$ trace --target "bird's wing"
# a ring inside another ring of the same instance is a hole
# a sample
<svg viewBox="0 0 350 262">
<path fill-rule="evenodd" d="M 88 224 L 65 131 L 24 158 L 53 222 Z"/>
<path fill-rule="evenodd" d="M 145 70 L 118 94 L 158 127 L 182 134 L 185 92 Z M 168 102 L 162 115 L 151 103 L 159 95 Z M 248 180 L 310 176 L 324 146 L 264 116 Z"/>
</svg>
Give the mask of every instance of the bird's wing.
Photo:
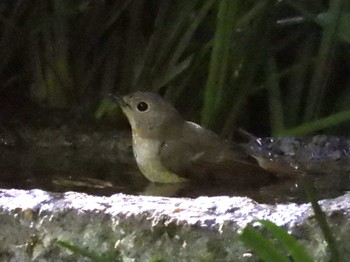
<svg viewBox="0 0 350 262">
<path fill-rule="evenodd" d="M 199 126 L 190 123 L 184 131 L 182 137 L 165 141 L 161 146 L 160 151 L 160 156 L 162 164 L 170 171 L 182 177 L 197 181 L 230 181 L 241 184 L 243 182 L 249 184 L 255 184 L 270 180 L 270 174 L 261 168 L 254 159 L 244 152 L 243 148 L 236 144 L 226 142 L 221 139 L 214 133 Z"/>
</svg>

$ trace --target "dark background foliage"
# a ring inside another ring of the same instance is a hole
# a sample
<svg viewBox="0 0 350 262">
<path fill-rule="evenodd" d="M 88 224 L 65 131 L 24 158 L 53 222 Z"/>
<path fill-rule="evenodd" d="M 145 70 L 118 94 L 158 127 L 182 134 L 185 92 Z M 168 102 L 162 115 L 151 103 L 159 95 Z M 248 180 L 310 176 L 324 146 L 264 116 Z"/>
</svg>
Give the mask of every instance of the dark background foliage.
<svg viewBox="0 0 350 262">
<path fill-rule="evenodd" d="M 112 118 L 117 122 L 122 118 L 118 107 L 106 98 L 107 94 L 114 92 L 124 94 L 138 90 L 149 90 L 160 93 L 173 103 L 186 118 L 203 124 L 228 137 L 235 127 L 242 127 L 259 136 L 297 135 L 318 132 L 348 134 L 350 114 L 349 63 L 350 23 L 349 2 L 344 0 L 315 1 L 278 1 L 266 0 L 260 1 L 226 0 L 186 1 L 126 0 L 120 1 L 17 0 L 0 2 L 0 120 L 3 126 L 17 113 L 30 110 L 38 106 L 47 110 L 60 108 L 69 109 L 94 115 L 99 122 Z"/>
</svg>

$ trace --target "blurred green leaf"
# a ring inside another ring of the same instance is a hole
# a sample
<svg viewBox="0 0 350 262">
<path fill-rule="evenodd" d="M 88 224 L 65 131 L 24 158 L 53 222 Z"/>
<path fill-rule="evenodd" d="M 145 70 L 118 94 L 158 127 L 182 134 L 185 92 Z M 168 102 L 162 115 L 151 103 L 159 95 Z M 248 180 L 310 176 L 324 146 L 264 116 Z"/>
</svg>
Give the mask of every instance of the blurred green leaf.
<svg viewBox="0 0 350 262">
<path fill-rule="evenodd" d="M 289 262 L 290 260 L 277 248 L 272 244 L 272 242 L 265 237 L 260 232 L 249 225 L 245 228 L 240 236 L 240 239 L 253 251 L 258 255 L 261 260 L 268 262 Z"/>
<path fill-rule="evenodd" d="M 118 107 L 117 103 L 110 102 L 103 100 L 99 105 L 96 111 L 95 112 L 95 117 L 96 119 L 100 119 L 103 115 L 110 114 L 115 111 Z"/>
<path fill-rule="evenodd" d="M 112 254 L 97 254 L 94 252 L 76 246 L 71 244 L 66 241 L 59 240 L 55 242 L 58 245 L 69 250 L 75 254 L 76 254 L 89 259 L 93 262 L 107 262 L 105 261 L 112 262 L 122 262 L 123 260 L 120 255 L 119 252 L 115 252 Z"/>
<path fill-rule="evenodd" d="M 339 35 L 340 39 L 348 43 L 350 43 L 350 13 L 342 13 L 339 22 L 337 33 Z M 316 20 L 320 25 L 324 27 L 330 25 L 328 24 L 334 23 L 336 19 L 336 15 L 330 12 L 325 12 L 317 15 Z"/>
<path fill-rule="evenodd" d="M 304 135 L 317 131 L 334 126 L 339 124 L 350 120 L 350 111 L 344 111 L 329 116 L 324 118 L 319 119 L 314 121 L 308 122 L 294 128 L 289 129 L 281 130 L 278 135 L 281 136 L 293 136 Z"/>
<path fill-rule="evenodd" d="M 320 117 L 321 113 L 321 107 L 324 102 L 330 74 L 330 72 L 328 68 L 333 58 L 338 30 L 341 16 L 343 10 L 344 0 L 331 0 L 329 6 L 329 12 L 333 14 L 335 19 L 331 20 L 324 26 L 321 39 L 318 50 L 315 67 L 311 80 L 310 87 L 308 91 L 308 102 L 305 109 L 304 120 L 307 121 L 316 119 Z"/>
<path fill-rule="evenodd" d="M 200 121 L 227 138 L 237 126 L 262 135 L 300 134 L 320 130 L 348 120 L 347 115 L 330 115 L 337 110 L 350 110 L 346 97 L 350 56 L 350 13 L 348 1 L 342 0 L 312 1 L 277 1 L 272 0 L 252 1 L 206 0 L 180 1 L 102 1 L 70 0 L 30 1 L 13 0 L 0 2 L 0 91 L 4 101 L 8 101 L 7 96 L 23 96 L 43 106 L 80 107 L 90 112 L 97 107 L 94 115 L 98 118 L 113 111 L 114 107 L 102 102 L 106 94 L 115 91 L 124 94 L 139 90 L 160 92 L 193 121 Z M 343 124 L 339 129 L 343 133 L 347 132 L 348 126 Z M 294 23 L 278 23 L 287 20 Z"/>
<path fill-rule="evenodd" d="M 257 222 L 264 226 L 264 227 L 273 237 L 276 240 L 275 242 L 270 241 L 267 237 L 263 236 L 258 230 L 250 226 L 246 227 L 240 237 L 241 240 L 255 252 L 257 253 L 262 260 L 271 262 L 274 261 L 290 261 L 290 257 L 295 262 L 312 262 L 312 259 L 305 249 L 293 236 L 289 234 L 282 228 L 278 226 L 270 221 L 264 220 L 258 220 Z M 283 246 L 285 250 L 285 254 L 281 252 L 281 248 L 277 244 L 276 241 Z"/>
<path fill-rule="evenodd" d="M 325 240 L 327 242 L 329 251 L 330 251 L 331 257 L 330 261 L 335 262 L 340 262 L 345 261 L 343 254 L 340 253 L 338 248 L 338 244 L 334 235 L 327 221 L 327 217 L 326 215 L 322 210 L 322 209 L 319 204 L 316 197 L 316 193 L 314 192 L 314 188 L 309 178 L 308 179 L 307 175 L 303 181 L 303 185 L 309 201 L 310 201 L 311 205 L 315 215 L 315 218 L 319 226 L 320 227 Z"/>
<path fill-rule="evenodd" d="M 190 64 L 192 60 L 192 55 L 181 62 L 178 63 L 172 67 L 172 69 L 165 72 L 165 75 L 159 77 L 155 82 L 153 86 L 156 90 L 158 90 L 162 87 L 166 85 L 176 77 L 189 67 Z"/>
<path fill-rule="evenodd" d="M 212 52 L 207 83 L 205 88 L 204 103 L 201 116 L 201 122 L 204 126 L 211 127 L 215 124 L 215 119 L 218 115 L 218 111 L 220 107 L 220 103 L 223 99 L 223 89 L 226 81 L 229 75 L 229 64 L 232 57 L 230 53 L 232 46 L 233 35 L 235 22 L 238 20 L 237 17 L 240 5 L 242 5 L 241 1 L 222 0 L 219 3 L 218 17 Z"/>
<path fill-rule="evenodd" d="M 268 70 L 267 75 L 268 77 L 267 82 L 267 86 L 269 93 L 269 102 L 270 108 L 271 122 L 272 136 L 276 136 L 280 131 L 284 129 L 284 117 L 282 103 L 282 98 L 280 90 L 279 81 L 277 75 L 277 66 L 275 61 L 272 57 L 268 63 L 267 70 Z"/>
<path fill-rule="evenodd" d="M 258 222 L 264 226 L 264 228 L 268 230 L 283 246 L 293 260 L 295 262 L 311 262 L 313 261 L 309 254 L 308 254 L 306 250 L 293 236 L 289 234 L 282 228 L 278 226 L 270 221 L 266 220 L 258 220 Z"/>
</svg>

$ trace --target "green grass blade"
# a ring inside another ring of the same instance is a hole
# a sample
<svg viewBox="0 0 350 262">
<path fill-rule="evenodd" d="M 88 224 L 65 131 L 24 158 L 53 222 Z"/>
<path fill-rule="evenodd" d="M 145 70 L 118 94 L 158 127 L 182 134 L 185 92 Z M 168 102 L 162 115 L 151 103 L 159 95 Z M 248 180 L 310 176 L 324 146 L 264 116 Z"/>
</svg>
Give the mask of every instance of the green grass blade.
<svg viewBox="0 0 350 262">
<path fill-rule="evenodd" d="M 306 83 L 310 72 L 310 67 L 313 63 L 313 56 L 312 51 L 314 42 L 316 37 L 317 37 L 315 33 L 311 33 L 299 45 L 298 51 L 296 55 L 296 63 L 284 70 L 284 72 L 279 73 L 279 79 L 282 79 L 283 75 L 288 74 L 289 84 L 288 82 L 287 94 L 284 100 L 285 101 L 284 105 L 285 113 L 284 119 L 288 121 L 289 128 L 300 124 L 300 119 L 302 118 L 300 113 L 303 107 L 304 93 L 307 87 Z"/>
<path fill-rule="evenodd" d="M 151 77 L 155 79 L 159 77 L 159 75 L 165 74 L 169 74 L 169 71 L 176 71 L 172 68 L 175 67 L 178 60 L 174 56 L 176 52 L 175 50 L 179 48 L 180 44 L 185 50 L 187 46 L 186 44 L 182 45 L 180 43 L 184 37 L 184 32 L 188 26 L 188 21 L 191 14 L 196 13 L 195 9 L 196 1 L 188 1 L 181 6 L 177 3 L 173 2 L 168 8 L 165 19 L 161 27 L 155 27 L 155 32 L 160 35 L 156 52 L 155 56 L 153 58 L 151 73 Z M 155 84 L 152 84 L 152 90 L 158 91 L 159 87 Z M 174 13 L 178 13 L 181 7 L 181 16 L 173 16 Z"/>
<path fill-rule="evenodd" d="M 283 122 L 284 117 L 282 103 L 282 99 L 279 87 L 279 81 L 277 75 L 277 66 L 275 61 L 272 57 L 268 63 L 267 71 L 267 83 L 269 94 L 269 102 L 270 108 L 271 122 L 272 136 L 276 136 L 280 131 L 284 129 L 284 125 Z"/>
<path fill-rule="evenodd" d="M 310 182 L 308 180 L 304 180 L 304 188 L 307 195 L 308 199 L 311 203 L 315 216 L 315 218 L 317 222 L 321 229 L 323 235 L 328 245 L 328 248 L 331 254 L 331 259 L 329 260 L 333 262 L 337 262 L 346 261 L 341 258 L 341 257 L 340 253 L 338 249 L 337 243 L 329 225 L 325 214 L 322 210 L 316 199 L 315 194 L 312 187 Z"/>
<path fill-rule="evenodd" d="M 273 242 L 270 241 L 262 235 L 259 231 L 255 229 L 251 226 L 247 226 L 243 231 L 244 232 L 240 235 L 240 239 L 259 256 L 260 259 L 267 262 L 290 262 L 290 260 L 271 243 Z"/>
<path fill-rule="evenodd" d="M 194 80 L 195 76 L 196 73 L 201 70 L 199 68 L 206 62 L 205 60 L 206 56 L 210 53 L 210 50 L 212 46 L 212 41 L 208 41 L 196 54 L 193 54 L 193 58 L 191 64 L 188 68 L 185 75 L 181 78 L 181 82 L 176 84 L 175 88 L 168 88 L 165 96 L 169 96 L 170 100 L 174 102 L 178 100 L 182 93 L 184 93 L 187 88 L 193 88 L 192 84 Z"/>
<path fill-rule="evenodd" d="M 204 103 L 201 115 L 201 121 L 204 126 L 212 126 L 218 110 L 221 99 L 222 100 L 224 85 L 228 75 L 228 70 L 229 62 L 231 58 L 230 51 L 232 44 L 234 29 L 234 25 L 237 18 L 238 11 L 242 1 L 221 0 L 219 4 L 218 17 L 212 52 L 209 70 L 209 74 L 206 87 L 205 86 Z"/>
<path fill-rule="evenodd" d="M 90 259 L 94 261 L 98 261 L 98 258 L 94 255 L 89 252 L 88 251 L 73 245 L 65 241 L 57 241 L 56 244 L 67 249 L 76 254 L 78 254 L 82 256 Z"/>
<path fill-rule="evenodd" d="M 258 220 L 258 222 L 262 224 L 283 246 L 285 248 L 292 258 L 294 262 L 312 262 L 313 260 L 302 245 L 291 235 L 289 234 L 282 228 L 273 223 L 273 222 L 265 220 Z"/>
<path fill-rule="evenodd" d="M 116 252 L 112 254 L 96 254 L 85 249 L 78 247 L 67 242 L 65 241 L 60 240 L 56 241 L 57 246 L 58 245 L 69 250 L 75 254 L 82 256 L 82 257 L 90 259 L 90 261 L 95 262 L 107 262 L 105 261 L 112 262 L 122 262 L 123 260 L 118 252 Z"/>
<path fill-rule="evenodd" d="M 196 30 L 205 17 L 216 1 L 214 0 L 207 0 L 203 5 L 200 10 L 198 10 L 192 22 L 188 27 L 188 28 L 179 42 L 169 63 L 172 65 L 178 62 L 185 50 L 188 46 Z"/>
<path fill-rule="evenodd" d="M 305 119 L 306 121 L 317 118 L 320 114 L 320 108 L 322 104 L 324 97 L 328 79 L 329 75 L 329 71 L 328 69 L 334 50 L 334 45 L 336 41 L 338 29 L 340 22 L 341 15 L 344 2 L 343 0 L 331 0 L 330 3 L 330 7 L 329 11 L 334 14 L 335 19 L 331 22 L 325 25 L 316 61 L 314 73 L 311 82 L 311 84 L 308 96 L 308 102 L 305 111 Z"/>
<path fill-rule="evenodd" d="M 154 30 L 149 40 L 144 52 L 144 56 L 139 63 L 138 68 L 139 66 L 138 72 L 136 73 L 131 86 L 135 87 L 139 90 L 143 90 L 150 85 L 150 78 L 152 74 L 152 69 L 154 65 L 156 57 L 160 58 L 163 57 L 162 53 L 162 49 L 159 51 L 161 41 L 164 37 L 163 33 L 166 28 L 167 24 L 165 22 L 168 16 L 169 10 L 171 6 L 171 2 L 167 1 L 161 1 L 154 24 Z M 168 41 L 162 41 L 166 43 Z"/>
<path fill-rule="evenodd" d="M 153 88 L 157 90 L 169 83 L 172 80 L 181 73 L 188 68 L 191 63 L 192 59 L 192 56 L 189 56 L 181 62 L 180 62 L 172 67 L 171 70 L 167 70 L 163 76 L 161 77 L 160 77 L 154 81 Z"/>
<path fill-rule="evenodd" d="M 309 134 L 310 133 L 321 130 L 325 128 L 331 127 L 350 120 L 350 111 L 344 111 L 329 116 L 324 118 L 320 119 L 300 125 L 300 126 L 290 129 L 283 130 L 277 135 L 282 136 L 293 136 Z"/>
<path fill-rule="evenodd" d="M 103 116 L 107 114 L 111 114 L 111 113 L 116 111 L 119 107 L 116 103 L 112 102 L 114 103 L 104 100 L 102 100 L 98 106 L 94 114 L 95 118 L 97 119 L 101 119 L 102 117 Z"/>
<path fill-rule="evenodd" d="M 341 17 L 339 22 L 338 35 L 340 39 L 348 43 L 350 43 L 350 13 L 343 13 Z M 322 26 L 327 26 L 331 23 L 334 23 L 334 20 L 338 18 L 333 14 L 329 12 L 325 12 L 317 15 L 317 17 L 316 22 L 317 22 Z"/>
</svg>

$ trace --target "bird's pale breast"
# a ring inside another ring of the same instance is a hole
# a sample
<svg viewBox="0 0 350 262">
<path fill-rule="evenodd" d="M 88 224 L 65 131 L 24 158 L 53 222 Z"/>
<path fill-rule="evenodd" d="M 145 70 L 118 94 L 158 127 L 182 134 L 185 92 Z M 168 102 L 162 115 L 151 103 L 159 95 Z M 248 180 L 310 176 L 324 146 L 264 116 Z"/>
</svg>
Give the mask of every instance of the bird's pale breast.
<svg viewBox="0 0 350 262">
<path fill-rule="evenodd" d="M 135 158 L 138 166 L 141 171 L 151 182 L 166 183 L 171 183 L 184 182 L 187 180 L 180 177 L 166 169 L 162 164 L 160 160 L 159 152 L 160 152 L 161 141 L 156 141 L 152 139 L 146 139 L 142 138 L 135 133 L 133 133 L 133 149 Z"/>
</svg>

